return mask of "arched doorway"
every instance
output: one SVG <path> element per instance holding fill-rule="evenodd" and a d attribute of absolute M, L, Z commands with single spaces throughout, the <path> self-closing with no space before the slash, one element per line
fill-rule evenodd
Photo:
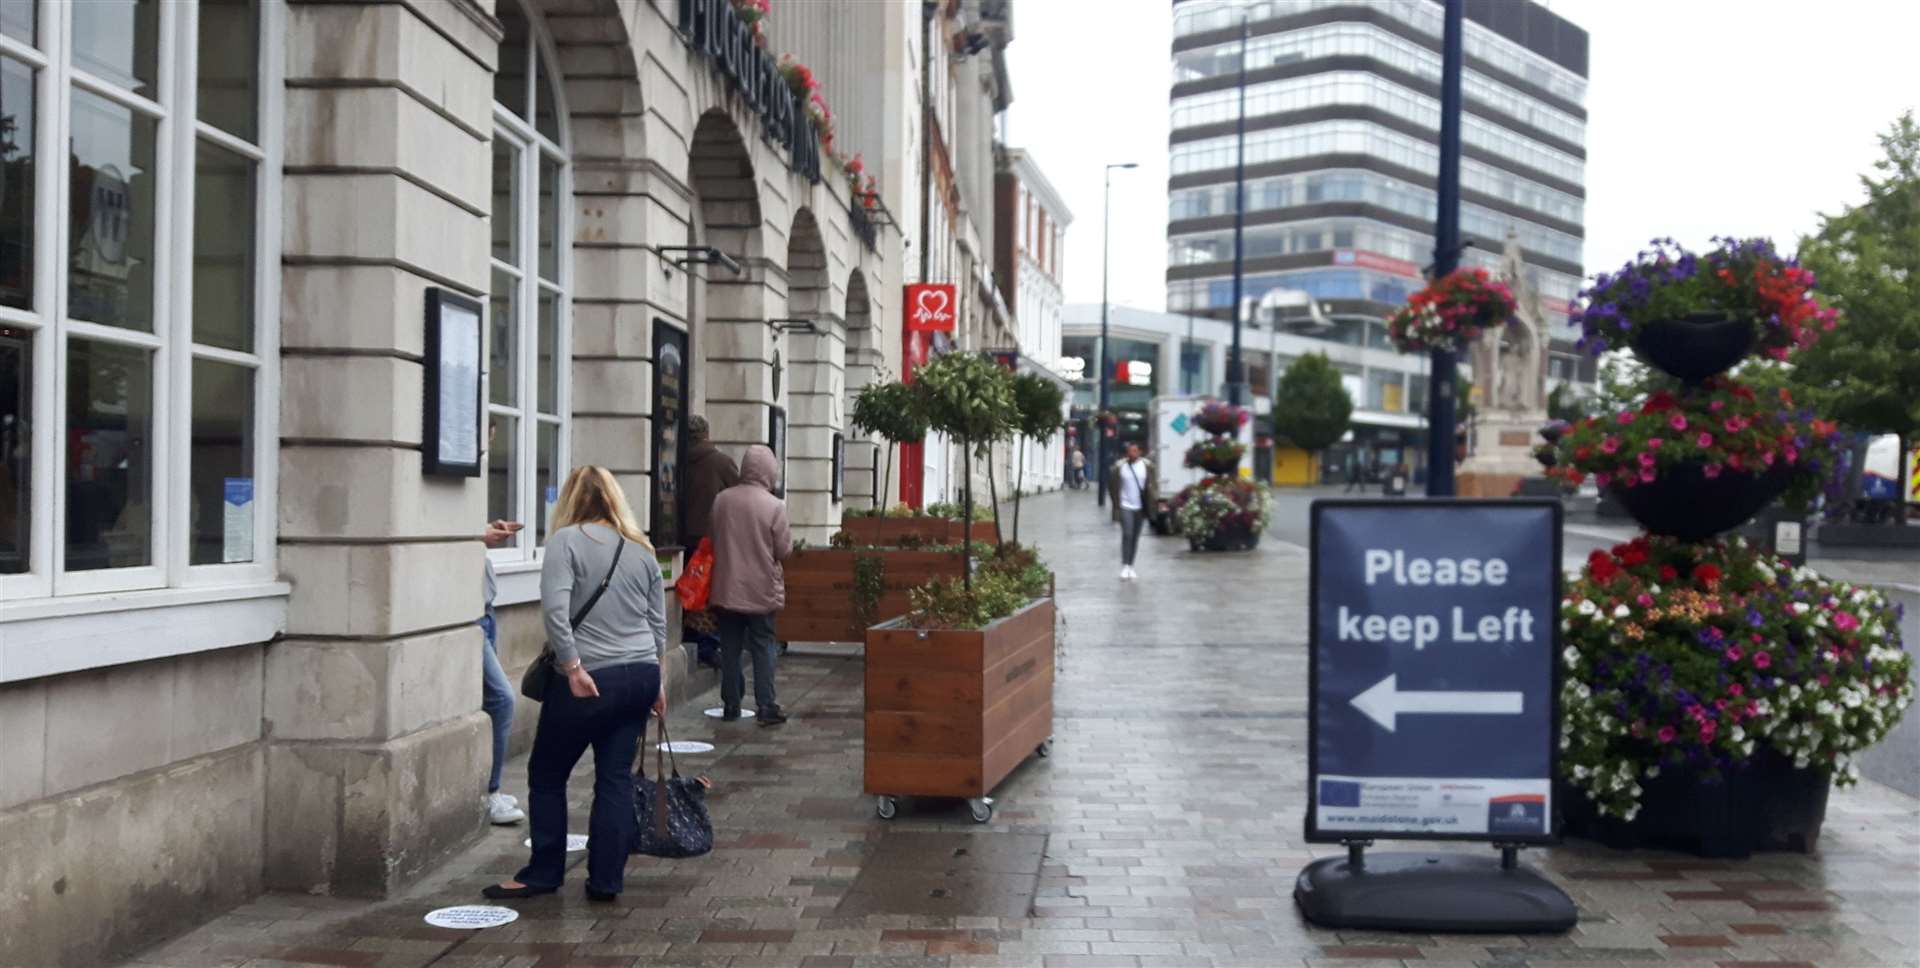
<path fill-rule="evenodd" d="M 780 336 L 776 350 L 790 361 L 791 379 L 781 381 L 788 424 L 787 500 L 795 537 L 823 545 L 839 525 L 841 506 L 837 436 L 844 430 L 844 326 L 833 314 L 825 244 L 815 215 L 803 206 L 796 213 L 787 239 L 787 321 L 777 324 Z"/>
<path fill-rule="evenodd" d="M 851 414 L 852 398 L 868 385 L 889 380 L 873 323 L 871 303 L 864 274 L 857 269 L 850 274 L 846 290 L 845 327 L 846 339 L 844 388 L 842 415 Z M 884 485 L 880 467 L 886 462 L 885 444 L 848 428 L 844 449 L 844 485 L 846 506 L 854 508 L 880 507 L 892 502 L 887 496 L 877 493 Z"/>
<path fill-rule="evenodd" d="M 689 161 L 690 179 L 695 197 L 687 244 L 715 247 L 743 269 L 738 275 L 717 264 L 688 266 L 688 303 L 697 361 L 693 393 L 711 428 L 713 442 L 736 456 L 750 443 L 769 443 L 774 418 L 773 331 L 766 323 L 773 305 L 763 256 L 762 215 L 750 152 L 737 124 L 727 112 L 715 108 L 702 115 L 695 129 Z"/>

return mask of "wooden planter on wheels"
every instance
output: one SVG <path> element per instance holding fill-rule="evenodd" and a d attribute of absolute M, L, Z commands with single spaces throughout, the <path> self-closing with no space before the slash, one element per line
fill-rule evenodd
<path fill-rule="evenodd" d="M 1056 610 L 1052 598 L 1043 598 L 984 628 L 971 630 L 915 630 L 889 622 L 866 631 L 864 791 L 875 796 L 880 818 L 894 817 L 898 795 L 969 799 L 975 821 L 984 823 L 992 817 L 991 791 L 1030 755 L 1049 756 L 1052 733 Z"/>
<path fill-rule="evenodd" d="M 842 519 L 841 530 L 858 546 L 896 547 L 911 543 L 921 545 L 959 545 L 965 531 L 961 522 L 942 518 L 924 517 L 916 518 L 855 517 Z M 990 544 L 995 541 L 994 522 L 975 520 L 972 527 L 973 541 Z"/>
<path fill-rule="evenodd" d="M 783 564 L 787 605 L 775 614 L 775 636 L 779 642 L 863 642 L 868 624 L 903 616 L 909 609 L 907 591 L 937 579 L 961 577 L 964 566 L 960 552 L 935 552 L 900 549 L 804 549 L 794 552 Z M 884 589 L 868 623 L 855 614 L 855 558 L 879 558 Z"/>

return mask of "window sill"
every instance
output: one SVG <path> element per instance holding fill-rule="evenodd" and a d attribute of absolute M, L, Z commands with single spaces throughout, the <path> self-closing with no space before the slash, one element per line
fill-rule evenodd
<path fill-rule="evenodd" d="M 290 586 L 286 582 L 272 581 L 240 585 L 165 589 L 43 599 L 0 605 L 0 682 L 16 681 L 263 642 L 285 631 Z"/>
<path fill-rule="evenodd" d="M 518 561 L 507 565 L 495 564 L 496 589 L 495 608 L 522 604 L 539 600 L 542 560 L 536 559 L 528 561 Z"/>

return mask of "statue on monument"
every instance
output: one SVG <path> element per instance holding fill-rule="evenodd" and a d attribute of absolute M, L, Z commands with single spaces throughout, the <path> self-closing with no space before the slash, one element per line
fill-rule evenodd
<path fill-rule="evenodd" d="M 1546 362 L 1543 343 L 1544 321 L 1537 288 L 1527 281 L 1515 235 L 1509 232 L 1503 249 L 1500 273 L 1515 294 L 1516 313 L 1506 326 L 1489 327 L 1470 349 L 1471 362 L 1486 408 L 1519 413 L 1545 413 Z"/>

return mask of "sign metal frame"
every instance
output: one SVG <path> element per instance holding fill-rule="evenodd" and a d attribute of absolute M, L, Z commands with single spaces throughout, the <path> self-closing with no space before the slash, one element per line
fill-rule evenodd
<path fill-rule="evenodd" d="M 1439 508 L 1543 508 L 1551 511 L 1552 529 L 1550 559 L 1553 565 L 1551 600 L 1546 617 L 1549 682 L 1547 782 L 1557 788 L 1560 770 L 1561 690 L 1565 674 L 1561 656 L 1561 621 L 1559 611 L 1565 595 L 1565 574 L 1562 566 L 1564 506 L 1556 499 L 1481 499 L 1433 498 L 1416 501 L 1401 499 L 1318 499 L 1310 507 L 1309 571 L 1307 756 L 1308 762 L 1304 839 L 1311 843 L 1353 843 L 1377 840 L 1475 842 L 1525 846 L 1554 846 L 1562 842 L 1561 813 L 1558 792 L 1549 795 L 1545 834 L 1441 833 L 1414 831 L 1323 831 L 1316 825 L 1319 793 L 1320 624 L 1320 572 L 1317 559 L 1323 513 L 1329 509 L 1356 508 L 1405 510 L 1409 512 Z"/>

